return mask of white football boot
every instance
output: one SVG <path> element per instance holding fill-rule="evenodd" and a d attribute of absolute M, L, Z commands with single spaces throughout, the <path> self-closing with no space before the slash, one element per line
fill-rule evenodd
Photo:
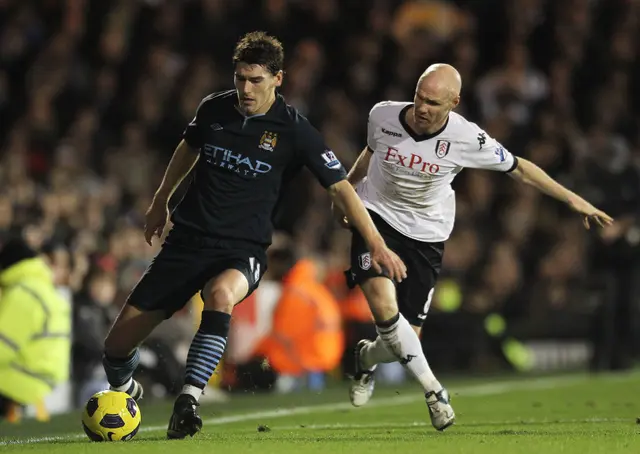
<path fill-rule="evenodd" d="M 433 427 L 438 430 L 442 431 L 455 423 L 455 414 L 450 402 L 450 397 L 448 391 L 444 388 L 437 392 L 432 391 L 425 394 L 425 397 Z"/>
<path fill-rule="evenodd" d="M 373 393 L 375 385 L 374 374 L 375 368 L 378 366 L 374 366 L 368 370 L 363 370 L 361 363 L 361 357 L 360 353 L 363 347 L 371 343 L 371 341 L 363 339 L 359 341 L 355 349 L 355 353 L 354 357 L 355 363 L 355 373 L 352 379 L 350 390 L 350 399 L 353 406 L 358 407 L 365 405 L 370 399 Z"/>

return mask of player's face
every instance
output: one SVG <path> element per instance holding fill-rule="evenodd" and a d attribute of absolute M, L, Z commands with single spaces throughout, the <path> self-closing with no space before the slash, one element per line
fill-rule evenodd
<path fill-rule="evenodd" d="M 415 125 L 421 130 L 429 133 L 434 132 L 442 126 L 446 120 L 451 110 L 459 103 L 459 96 L 454 96 L 445 88 L 438 86 L 433 86 L 427 83 L 419 83 L 414 96 L 414 108 L 413 112 Z"/>
<path fill-rule="evenodd" d="M 234 81 L 237 92 L 238 100 L 240 109 L 247 115 L 266 113 L 275 99 L 275 88 L 281 85 L 282 81 L 282 70 L 275 75 L 271 74 L 264 66 L 255 64 L 251 65 L 241 62 L 236 65 L 234 76 Z"/>

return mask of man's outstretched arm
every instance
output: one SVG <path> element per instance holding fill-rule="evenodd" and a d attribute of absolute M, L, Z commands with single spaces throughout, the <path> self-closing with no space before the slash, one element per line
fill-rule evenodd
<path fill-rule="evenodd" d="M 603 227 L 609 225 L 613 222 L 613 218 L 604 212 L 598 209 L 581 197 L 563 186 L 552 178 L 542 169 L 532 162 L 522 158 L 518 158 L 516 168 L 508 174 L 516 180 L 532 186 L 544 193 L 554 198 L 567 204 L 575 211 L 583 216 L 583 222 L 586 228 L 590 229 L 590 220 Z"/>

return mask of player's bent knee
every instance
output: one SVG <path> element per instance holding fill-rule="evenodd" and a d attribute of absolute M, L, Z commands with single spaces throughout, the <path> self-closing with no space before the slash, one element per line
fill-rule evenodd
<path fill-rule="evenodd" d="M 237 297 L 231 289 L 225 286 L 213 286 L 210 291 L 205 300 L 204 309 L 228 313 L 232 312 L 233 308 L 237 302 Z"/>
<path fill-rule="evenodd" d="M 378 277 L 369 279 L 361 285 L 364 294 L 368 302 L 375 320 L 378 323 L 388 320 L 393 317 L 398 313 L 398 307 L 396 297 L 396 291 L 394 283 L 390 279 L 383 277 Z"/>
<path fill-rule="evenodd" d="M 203 290 L 204 302 L 204 310 L 218 311 L 230 314 L 234 306 L 244 299 L 248 292 L 249 286 L 246 276 L 240 271 L 236 269 L 229 269 L 209 281 L 205 286 Z"/>

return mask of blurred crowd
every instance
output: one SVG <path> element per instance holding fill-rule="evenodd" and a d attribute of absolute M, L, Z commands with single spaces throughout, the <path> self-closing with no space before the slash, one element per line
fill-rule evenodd
<path fill-rule="evenodd" d="M 638 259 L 628 252 L 640 243 L 640 83 L 640 2 L 629 0 L 153 0 L 0 0 L 0 235 L 20 231 L 33 246 L 44 251 L 54 269 L 57 284 L 68 289 L 79 306 L 91 308 L 88 318 L 97 327 L 87 332 L 99 337 L 159 247 L 146 245 L 141 230 L 147 208 L 173 150 L 200 101 L 208 93 L 233 87 L 231 59 L 234 42 L 247 31 L 264 30 L 280 37 L 285 47 L 285 81 L 281 91 L 288 101 L 309 117 L 341 160 L 349 168 L 364 145 L 368 110 L 379 100 L 411 100 L 417 78 L 427 65 L 436 61 L 452 63 L 463 76 L 463 96 L 457 111 L 479 124 L 514 153 L 529 159 L 621 221 L 605 231 L 587 231 L 568 208 L 499 174 L 466 170 L 454 181 L 458 199 L 457 224 L 446 250 L 441 289 L 435 299 L 432 310 L 500 313 L 514 320 L 541 321 L 558 311 L 589 311 L 593 303 L 586 295 L 598 266 L 614 270 Z M 349 234 L 331 222 L 327 194 L 305 174 L 293 182 L 276 217 L 278 229 L 294 237 L 300 254 L 312 258 L 326 270 L 347 269 Z"/>

